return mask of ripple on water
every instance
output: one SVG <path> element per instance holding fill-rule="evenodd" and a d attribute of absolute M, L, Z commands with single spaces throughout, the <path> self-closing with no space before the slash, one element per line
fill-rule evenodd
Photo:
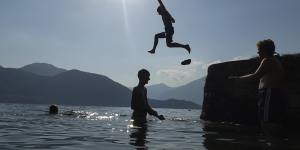
<path fill-rule="evenodd" d="M 255 149 L 264 149 L 276 146 L 272 141 L 259 133 L 255 128 L 232 123 L 225 123 L 204 122 L 199 119 L 199 111 L 191 111 L 171 109 L 156 109 L 167 118 L 163 122 L 150 116 L 147 128 L 136 128 L 131 126 L 131 112 L 130 108 L 87 107 L 63 106 L 62 112 L 73 110 L 74 114 L 68 115 L 47 115 L 48 106 L 44 105 L 20 105 L 16 104 L 12 105 L 0 104 L 0 149 L 16 150 L 31 149 L 59 149 L 68 150 L 91 149 L 99 149 L 104 148 L 110 150 L 143 148 L 156 149 L 230 149 L 245 150 L 250 148 Z M 283 139 L 275 138 L 276 143 L 280 143 L 286 146 L 286 149 L 295 149 L 299 148 L 299 134 L 293 133 Z"/>

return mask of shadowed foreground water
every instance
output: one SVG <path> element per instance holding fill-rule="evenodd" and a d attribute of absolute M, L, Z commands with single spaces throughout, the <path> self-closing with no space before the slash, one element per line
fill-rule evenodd
<path fill-rule="evenodd" d="M 160 109 L 156 109 L 167 118 L 165 121 L 160 121 L 155 118 L 149 117 L 149 122 L 147 128 L 136 128 L 131 126 L 130 116 L 131 112 L 130 108 L 110 107 L 98 107 L 86 106 L 82 107 L 68 106 L 60 106 L 60 111 L 63 112 L 74 110 L 74 113 L 70 115 L 48 115 L 48 105 L 44 105 L 0 104 L 0 149 L 12 150 L 21 149 L 62 149 L 66 150 L 93 149 L 117 150 L 120 149 L 196 149 L 223 150 L 230 149 L 234 150 L 287 149 L 300 149 L 299 136 L 294 132 L 274 137 L 267 136 L 260 132 L 257 127 L 249 126 L 244 126 L 236 124 L 224 123 L 214 123 L 201 121 L 199 117 L 201 110 Z"/>

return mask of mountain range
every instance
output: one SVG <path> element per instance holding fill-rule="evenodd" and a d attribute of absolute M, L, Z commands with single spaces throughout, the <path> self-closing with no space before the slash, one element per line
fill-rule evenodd
<path fill-rule="evenodd" d="M 0 102 L 15 103 L 27 103 L 50 104 L 57 103 L 55 104 L 76 105 L 87 105 L 110 106 L 115 106 L 126 107 L 130 106 L 131 90 L 105 76 L 97 74 L 85 72 L 78 70 L 68 70 L 59 68 L 49 64 L 41 63 L 35 63 L 19 68 L 6 68 L 0 67 Z M 186 108 L 191 109 L 196 108 L 200 108 L 200 106 L 192 102 L 183 100 L 171 99 L 163 101 L 153 99 L 149 99 L 149 103 L 154 107 L 175 108 Z"/>
<path fill-rule="evenodd" d="M 38 75 L 45 76 L 54 76 L 67 71 L 68 70 L 56 67 L 53 65 L 45 63 L 32 63 L 34 64 L 30 64 L 22 67 L 19 69 L 24 70 Z"/>
<path fill-rule="evenodd" d="M 147 86 L 148 92 L 149 97 L 151 98 L 163 100 L 168 99 L 184 99 L 184 100 L 193 102 L 197 104 L 202 105 L 203 97 L 204 86 L 206 78 L 204 77 L 202 78 L 201 78 L 186 84 L 182 86 L 176 87 L 170 87 L 164 84 L 159 84 Z"/>

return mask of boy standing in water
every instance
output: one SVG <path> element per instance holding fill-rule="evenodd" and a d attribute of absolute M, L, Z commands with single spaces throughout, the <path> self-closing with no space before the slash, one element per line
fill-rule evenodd
<path fill-rule="evenodd" d="M 284 123 L 284 119 L 286 103 L 286 97 L 282 89 L 284 80 L 284 70 L 282 65 L 278 59 L 274 56 L 275 52 L 275 43 L 270 39 L 258 41 L 257 45 L 259 57 L 261 61 L 260 65 L 254 73 L 238 77 L 228 77 L 231 79 L 235 79 L 241 81 L 254 80 L 259 79 L 259 85 L 258 89 L 259 91 L 258 114 L 259 119 L 262 125 L 272 125 L 272 126 Z"/>
<path fill-rule="evenodd" d="M 155 116 L 161 120 L 164 120 L 164 116 L 162 115 L 158 115 L 158 113 L 156 111 L 152 109 L 148 102 L 147 95 L 147 90 L 145 87 L 145 86 L 148 82 L 150 79 L 150 75 L 149 71 L 143 69 L 138 72 L 138 74 L 139 82 L 137 86 L 133 88 L 132 94 L 131 107 L 132 111 L 133 109 L 132 118 L 134 120 L 133 124 L 137 126 L 141 126 L 145 124 L 147 122 L 146 117 L 148 112 L 151 115 Z"/>
<path fill-rule="evenodd" d="M 161 0 L 159 0 L 157 1 L 161 4 L 160 5 L 157 9 L 158 14 L 162 16 L 162 18 L 165 28 L 165 32 L 162 32 L 155 35 L 153 48 L 149 51 L 148 52 L 152 54 L 154 54 L 158 43 L 158 39 L 161 38 L 166 38 L 166 43 L 168 47 L 176 47 L 185 48 L 190 54 L 191 49 L 189 45 L 188 44 L 184 45 L 179 43 L 173 42 L 174 29 L 172 25 L 172 23 L 175 23 L 175 20 L 170 14 L 165 7 Z"/>

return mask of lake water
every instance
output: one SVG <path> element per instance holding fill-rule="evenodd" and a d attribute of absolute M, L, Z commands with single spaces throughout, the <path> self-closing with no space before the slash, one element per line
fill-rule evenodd
<path fill-rule="evenodd" d="M 166 120 L 162 121 L 152 117 L 148 118 L 148 128 L 132 128 L 130 119 L 131 113 L 130 108 L 89 106 L 60 106 L 60 112 L 64 112 L 74 110 L 76 114 L 70 115 L 48 115 L 48 105 L 0 104 L 0 150 L 49 149 L 76 150 L 86 149 L 97 150 L 101 149 L 106 150 L 131 149 L 176 149 L 225 150 L 229 149 L 236 150 L 285 149 L 300 149 L 299 138 L 298 134 L 291 134 L 275 137 L 268 136 L 262 133 L 255 126 L 243 126 L 238 124 L 205 122 L 198 118 L 202 110 L 166 109 L 155 109 L 165 116 Z"/>

